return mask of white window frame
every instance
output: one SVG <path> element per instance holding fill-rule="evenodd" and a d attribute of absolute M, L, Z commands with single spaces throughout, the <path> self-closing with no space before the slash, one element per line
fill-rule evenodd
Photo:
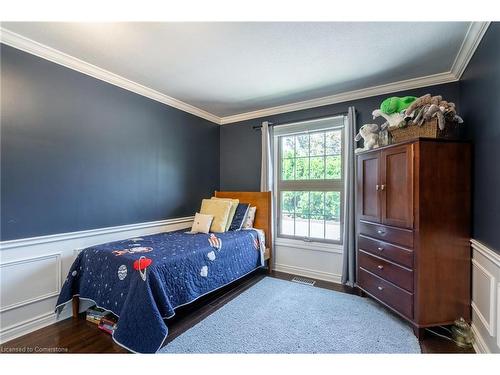
<path fill-rule="evenodd" d="M 345 205 L 344 195 L 345 183 L 345 128 L 347 125 L 347 115 L 337 115 L 315 120 L 300 122 L 279 126 L 275 126 L 273 140 L 274 180 L 274 192 L 276 227 L 275 226 L 276 242 L 278 244 L 309 243 L 308 247 L 318 247 L 318 250 L 328 251 L 332 244 L 337 245 L 334 252 L 338 252 L 342 245 L 343 220 Z M 287 181 L 281 180 L 282 172 L 280 138 L 284 136 L 303 133 L 313 133 L 321 131 L 336 130 L 341 130 L 341 171 L 342 175 L 340 180 L 297 180 Z M 338 191 L 340 194 L 340 239 L 336 240 L 287 235 L 281 233 L 281 191 Z M 340 123 L 336 125 L 330 124 L 334 121 Z"/>

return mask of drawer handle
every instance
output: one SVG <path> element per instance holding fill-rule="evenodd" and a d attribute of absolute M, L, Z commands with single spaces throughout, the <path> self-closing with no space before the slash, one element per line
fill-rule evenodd
<path fill-rule="evenodd" d="M 378 265 L 378 267 L 377 265 L 378 269 L 382 270 L 384 268 L 383 265 Z"/>
<path fill-rule="evenodd" d="M 382 291 L 384 288 L 381 286 L 376 287 L 378 288 L 378 290 Z"/>
<path fill-rule="evenodd" d="M 378 247 L 377 249 L 378 251 L 382 251 L 385 249 L 381 247 Z"/>
<path fill-rule="evenodd" d="M 385 231 L 381 229 L 379 229 L 378 228 L 377 233 L 381 235 L 385 235 Z"/>

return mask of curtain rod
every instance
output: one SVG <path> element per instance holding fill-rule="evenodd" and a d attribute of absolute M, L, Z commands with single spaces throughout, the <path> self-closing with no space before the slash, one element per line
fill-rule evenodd
<path fill-rule="evenodd" d="M 317 120 L 329 118 L 330 117 L 345 116 L 349 113 L 346 111 L 342 111 L 344 112 L 340 112 L 323 116 L 318 116 L 292 121 L 287 121 L 282 123 L 276 122 L 278 123 L 268 122 L 269 127 L 270 126 L 285 125 L 302 122 Z M 255 130 L 262 128 L 262 125 L 256 125 L 252 127 Z"/>

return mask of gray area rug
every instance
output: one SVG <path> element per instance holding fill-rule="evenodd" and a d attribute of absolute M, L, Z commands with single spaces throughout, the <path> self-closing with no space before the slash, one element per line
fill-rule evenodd
<path fill-rule="evenodd" d="M 268 277 L 266 277 L 161 349 L 159 353 L 421 353 L 420 346 L 410 327 L 402 320 L 390 313 L 370 299 Z"/>

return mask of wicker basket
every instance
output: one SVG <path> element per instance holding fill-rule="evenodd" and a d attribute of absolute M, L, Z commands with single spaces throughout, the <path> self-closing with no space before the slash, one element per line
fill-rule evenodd
<path fill-rule="evenodd" d="M 390 133 L 392 138 L 392 143 L 397 143 L 417 138 L 434 138 L 455 139 L 459 139 L 459 123 L 454 121 L 450 122 L 447 121 L 443 130 L 439 129 L 437 117 L 427 121 L 421 126 L 415 125 L 411 125 L 401 128 L 390 129 Z"/>

